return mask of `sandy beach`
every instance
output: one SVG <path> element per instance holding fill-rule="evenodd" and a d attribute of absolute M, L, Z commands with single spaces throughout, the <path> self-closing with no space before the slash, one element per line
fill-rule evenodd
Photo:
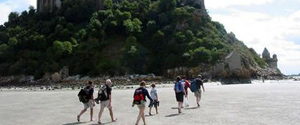
<path fill-rule="evenodd" d="M 173 90 L 172 85 L 157 88 L 159 98 L 160 102 L 159 113 L 152 116 L 146 115 L 146 121 L 148 125 L 196 125 L 200 124 L 209 125 L 239 125 L 243 124 L 251 125 L 256 124 L 265 125 L 269 124 L 276 125 L 295 125 L 300 123 L 299 114 L 300 116 L 300 82 L 287 80 L 283 81 L 266 81 L 262 83 L 259 81 L 255 81 L 251 84 L 224 85 L 205 83 L 206 92 L 203 95 L 200 108 L 196 108 L 195 97 L 189 90 L 189 97 L 190 107 L 185 107 L 182 114 L 178 115 L 176 107 L 177 105 Z M 91 125 L 96 125 L 100 105 L 96 105 L 94 109 L 94 121 L 89 122 L 89 110 L 82 116 L 80 124 L 76 120 L 76 115 L 82 110 L 83 106 L 78 100 L 77 96 L 78 90 L 57 90 L 53 91 L 0 91 L 0 125 L 13 125 L 17 124 L 24 125 L 70 125 L 74 124 Z M 118 119 L 117 122 L 111 123 L 108 110 L 106 108 L 102 118 L 102 122 L 108 125 L 134 125 L 138 111 L 138 107 L 131 107 L 132 98 L 134 89 L 114 89 L 112 94 L 114 115 Z M 148 107 L 144 113 L 148 115 Z"/>

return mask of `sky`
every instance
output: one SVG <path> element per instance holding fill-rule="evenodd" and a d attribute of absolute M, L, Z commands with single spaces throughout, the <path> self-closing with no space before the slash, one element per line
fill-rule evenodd
<path fill-rule="evenodd" d="M 245 43 L 249 48 L 253 48 L 258 54 L 262 54 L 265 47 L 268 49 L 271 55 L 276 54 L 278 59 L 278 67 L 284 75 L 300 74 L 300 0 L 229 0 L 205 0 L 205 5 L 207 10 L 213 21 L 217 21 L 223 24 L 228 33 L 233 32 L 237 38 Z M 10 12 L 21 12 L 28 9 L 30 5 L 34 6 L 36 9 L 36 0 L 0 0 L 0 7 L 1 11 L 0 18 L 0 25 L 1 25 L 8 20 L 8 16 Z"/>

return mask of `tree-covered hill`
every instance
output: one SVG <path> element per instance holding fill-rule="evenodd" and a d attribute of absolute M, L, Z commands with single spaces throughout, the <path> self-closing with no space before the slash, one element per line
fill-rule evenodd
<path fill-rule="evenodd" d="M 137 2 L 130 2 L 126 1 L 115 3 L 110 0 L 104 2 L 105 10 L 96 10 L 93 6 L 93 0 L 63 0 L 62 5 L 60 9 L 56 9 L 51 12 L 47 11 L 38 14 L 32 6 L 29 11 L 25 11 L 20 14 L 14 12 L 9 15 L 9 21 L 0 26 L 0 75 L 17 75 L 22 74 L 29 75 L 33 75 L 37 78 L 41 78 L 45 73 L 54 73 L 67 66 L 71 75 L 79 74 L 93 76 L 100 75 L 120 75 L 138 73 L 138 74 L 153 73 L 157 75 L 164 75 L 166 70 L 178 67 L 197 67 L 201 64 L 212 66 L 219 62 L 222 62 L 227 55 L 234 50 L 239 52 L 244 59 L 248 60 L 250 67 L 245 67 L 245 69 L 251 69 L 251 67 L 264 67 L 265 63 L 256 53 L 253 49 L 250 49 L 240 41 L 236 39 L 233 33 L 227 33 L 222 24 L 212 21 L 209 15 L 204 15 L 197 13 L 199 9 L 198 6 L 188 0 L 187 4 L 183 6 L 179 5 L 175 0 L 159 0 L 155 1 L 147 0 L 141 0 Z"/>

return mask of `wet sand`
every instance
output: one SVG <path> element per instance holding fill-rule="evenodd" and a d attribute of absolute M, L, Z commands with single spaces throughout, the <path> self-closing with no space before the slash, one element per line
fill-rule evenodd
<path fill-rule="evenodd" d="M 264 125 L 268 124 L 277 125 L 295 125 L 300 123 L 300 82 L 286 81 L 281 81 L 273 82 L 267 81 L 263 83 L 230 85 L 221 85 L 205 83 L 206 92 L 203 94 L 200 108 L 196 108 L 195 97 L 189 90 L 189 97 L 190 107 L 183 108 L 183 113 L 179 115 L 177 113 L 175 97 L 173 90 L 171 86 L 157 88 L 159 98 L 160 102 L 159 113 L 152 116 L 148 116 L 148 107 L 145 111 L 146 117 L 146 121 L 148 125 L 196 125 L 200 124 L 205 125 L 239 125 L 243 124 L 250 125 L 257 124 Z M 17 124 L 26 125 L 71 125 L 75 124 L 90 125 L 96 125 L 99 108 L 98 104 L 94 109 L 94 121 L 89 122 L 89 109 L 81 118 L 80 124 L 76 120 L 76 115 L 82 110 L 83 106 L 78 100 L 77 96 L 78 90 L 56 90 L 54 91 L 0 91 L 0 125 L 13 125 Z M 119 119 L 117 122 L 111 123 L 108 110 L 106 108 L 101 121 L 107 125 L 134 125 L 138 111 L 137 107 L 131 107 L 132 98 L 134 89 L 119 90 L 113 89 L 113 99 L 112 103 L 115 117 Z M 139 122 L 142 125 L 142 121 Z"/>

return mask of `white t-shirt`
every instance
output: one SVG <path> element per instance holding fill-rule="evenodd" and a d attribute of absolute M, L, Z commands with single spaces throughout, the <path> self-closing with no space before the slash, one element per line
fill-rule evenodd
<path fill-rule="evenodd" d="M 156 96 L 157 90 L 154 88 L 152 88 L 150 92 L 150 95 L 153 100 L 156 100 Z"/>

